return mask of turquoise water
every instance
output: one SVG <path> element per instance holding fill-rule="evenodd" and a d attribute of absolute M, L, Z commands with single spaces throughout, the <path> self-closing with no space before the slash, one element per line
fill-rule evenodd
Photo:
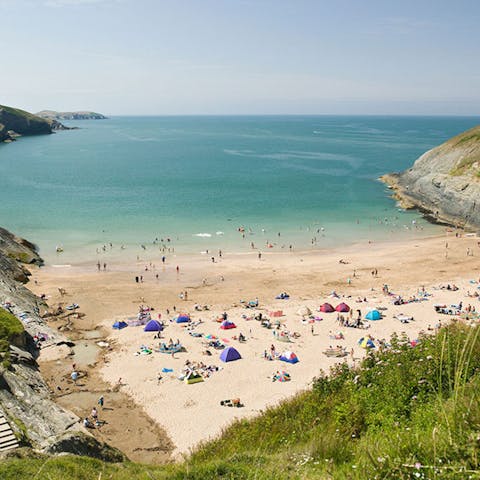
<path fill-rule="evenodd" d="M 248 251 L 252 241 L 262 249 L 268 240 L 277 249 L 293 244 L 296 249 L 325 247 L 370 239 L 385 239 L 432 233 L 436 228 L 425 223 L 416 212 L 399 212 L 386 187 L 376 180 L 383 173 L 405 169 L 424 151 L 475 125 L 479 120 L 471 117 L 414 117 L 257 116 L 253 117 L 117 117 L 102 121 L 69 122 L 81 128 L 48 136 L 26 137 L 13 144 L 0 146 L 0 225 L 38 243 L 46 261 L 59 263 L 55 245 L 63 245 L 62 263 L 97 257 L 96 249 L 109 242 L 135 253 L 142 243 L 150 247 L 154 239 L 170 238 L 177 252 L 197 252 L 208 249 Z M 236 229 L 245 226 L 245 239 Z"/>

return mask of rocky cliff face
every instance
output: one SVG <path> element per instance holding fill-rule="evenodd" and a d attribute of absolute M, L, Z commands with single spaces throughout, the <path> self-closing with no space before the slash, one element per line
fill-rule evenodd
<path fill-rule="evenodd" d="M 404 208 L 417 208 L 425 212 L 436 221 L 470 229 L 480 228 L 480 125 L 449 140 L 443 144 L 427 152 L 417 159 L 412 168 L 401 173 L 389 174 L 381 178 L 395 191 L 394 195 Z"/>
<path fill-rule="evenodd" d="M 44 119 L 22 110 L 0 105 L 0 141 L 13 140 L 15 136 L 22 135 L 48 134 L 53 133 L 50 124 Z"/>
<path fill-rule="evenodd" d="M 21 320 L 25 333 L 10 341 L 10 365 L 0 364 L 0 413 L 5 416 L 21 443 L 42 451 L 51 453 L 68 452 L 76 454 L 88 455 L 112 461 L 121 461 L 124 457 L 119 451 L 99 442 L 86 432 L 80 424 L 77 416 L 57 405 L 51 398 L 50 391 L 39 373 L 35 358 L 38 354 L 33 337 L 42 337 L 42 348 L 69 343 L 62 334 L 48 327 L 45 322 L 39 315 L 40 308 L 46 305 L 21 283 L 27 281 L 28 275 L 27 270 L 19 262 L 42 264 L 41 260 L 32 244 L 13 235 L 4 229 L 0 229 L 0 305 Z"/>

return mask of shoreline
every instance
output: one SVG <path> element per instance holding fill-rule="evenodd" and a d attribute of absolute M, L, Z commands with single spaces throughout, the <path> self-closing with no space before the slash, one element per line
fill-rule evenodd
<path fill-rule="evenodd" d="M 471 257 L 465 255 L 466 248 L 480 256 L 476 236 L 457 237 L 448 231 L 446 235 L 384 243 L 363 244 L 311 252 L 266 252 L 259 261 L 254 251 L 251 256 L 227 254 L 214 264 L 207 258 L 194 258 L 175 275 L 175 263 L 144 272 L 144 282 L 136 284 L 133 278 L 146 262 L 131 262 L 99 272 L 85 266 L 61 269 L 47 267 L 34 271 L 35 293 L 46 293 L 51 307 L 59 302 L 77 302 L 85 316 L 76 328 L 83 332 L 102 327 L 109 335 L 107 341 L 117 346 L 93 367 L 113 388 L 122 377 L 121 390 L 129 395 L 155 423 L 165 428 L 176 448 L 174 455 L 177 459 L 200 442 L 216 435 L 237 416 L 244 418 L 257 414 L 265 408 L 306 388 L 321 369 L 328 369 L 335 361 L 319 353 L 333 342 L 327 332 L 339 330 L 334 317 L 326 315 L 323 320 L 312 323 L 317 335 L 310 335 L 311 324 L 302 322 L 296 311 L 306 305 L 318 316 L 317 307 L 326 300 L 335 303 L 344 301 L 357 309 L 356 297 L 367 297 L 368 301 L 358 304 L 364 313 L 371 306 L 387 307 L 386 318 L 373 326 L 369 332 L 377 338 L 388 338 L 392 332 L 406 331 L 411 338 L 438 320 L 429 301 L 397 308 L 381 292 L 384 282 L 397 293 L 407 296 L 415 293 L 424 284 L 429 291 L 443 281 L 461 283 L 461 296 L 468 286 L 466 275 L 479 276 Z M 272 332 L 258 326 L 258 322 L 246 320 L 241 316 L 252 312 L 239 303 L 257 297 L 261 300 L 258 312 L 267 313 L 282 309 L 284 314 L 280 319 L 287 328 L 300 334 L 299 340 L 287 346 L 297 352 L 301 362 L 291 367 L 281 362 L 266 362 L 260 357 L 273 341 Z M 188 351 L 173 358 L 157 353 L 148 356 L 134 355 L 141 344 L 155 345 L 152 334 L 144 333 L 142 327 L 131 327 L 118 331 L 111 330 L 113 321 L 134 316 L 140 304 L 155 306 L 154 315 L 161 314 L 168 324 L 164 337 L 180 338 Z M 173 314 L 173 304 L 179 312 L 191 313 L 193 319 L 204 321 L 197 331 L 219 336 L 233 346 L 238 346 L 243 358 L 237 362 L 221 364 L 216 353 L 207 359 L 202 354 L 202 345 L 182 328 L 168 322 Z M 201 384 L 187 385 L 175 379 L 187 359 L 191 361 L 208 361 L 223 368 Z M 349 349 L 354 348 L 356 360 L 363 354 L 356 343 L 363 330 L 347 329 L 343 344 Z M 212 319 L 219 316 L 225 310 L 238 328 L 223 333 Z M 286 366 L 293 379 L 286 384 L 272 383 L 268 377 L 275 371 Z M 246 404 L 244 409 L 226 409 L 218 404 L 228 397 L 239 398 Z M 405 325 L 392 318 L 395 313 L 412 313 L 416 321 Z M 210 415 L 215 418 L 215 425 L 201 420 L 197 426 L 191 427 L 191 417 L 202 419 Z M 458 300 L 451 292 L 435 291 L 436 301 L 451 296 L 451 303 Z M 248 337 L 247 343 L 240 345 L 232 338 L 240 332 Z M 290 301 L 275 300 L 275 295 L 283 291 L 290 293 Z M 197 312 L 194 308 L 195 303 L 211 306 L 209 311 Z M 162 368 L 174 369 L 157 383 L 157 377 Z M 332 290 L 336 290 L 343 299 L 328 299 Z M 179 291 L 188 291 L 188 301 L 179 299 Z M 61 285 L 68 293 L 62 298 L 57 290 Z M 370 275 L 373 268 L 378 269 L 378 276 Z M 276 342 L 278 350 L 286 346 Z"/>

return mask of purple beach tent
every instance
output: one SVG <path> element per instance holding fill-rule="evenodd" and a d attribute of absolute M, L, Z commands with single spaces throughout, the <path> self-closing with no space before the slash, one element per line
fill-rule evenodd
<path fill-rule="evenodd" d="M 229 346 L 230 347 L 226 347 L 221 353 L 220 356 L 220 360 L 224 362 L 228 362 L 236 360 L 241 359 L 241 356 L 239 352 L 233 347 Z"/>
<path fill-rule="evenodd" d="M 162 331 L 163 329 L 163 325 L 157 320 L 152 319 L 145 325 L 144 330 L 145 332 Z"/>

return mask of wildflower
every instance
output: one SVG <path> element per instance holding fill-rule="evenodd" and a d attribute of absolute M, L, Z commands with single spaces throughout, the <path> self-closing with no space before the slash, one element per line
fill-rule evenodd
<path fill-rule="evenodd" d="M 422 464 L 420 462 L 416 462 L 414 465 L 414 466 L 418 471 L 422 466 Z"/>

